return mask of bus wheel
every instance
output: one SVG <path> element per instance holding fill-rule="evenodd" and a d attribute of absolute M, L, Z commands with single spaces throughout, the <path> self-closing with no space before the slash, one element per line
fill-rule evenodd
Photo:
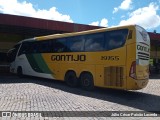
<path fill-rule="evenodd" d="M 17 75 L 21 78 L 23 77 L 23 74 L 22 67 L 18 67 L 17 71 Z"/>
<path fill-rule="evenodd" d="M 75 87 L 78 86 L 78 80 L 74 71 L 70 71 L 66 73 L 65 77 L 65 81 L 67 85 L 71 87 Z"/>
<path fill-rule="evenodd" d="M 93 78 L 92 74 L 85 72 L 87 73 L 82 73 L 81 77 L 80 75 L 80 80 L 82 89 L 88 90 L 89 91 L 94 89 L 94 85 Z"/>

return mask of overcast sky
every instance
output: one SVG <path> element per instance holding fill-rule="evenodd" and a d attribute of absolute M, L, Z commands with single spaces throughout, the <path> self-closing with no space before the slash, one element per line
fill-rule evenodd
<path fill-rule="evenodd" d="M 7 14 L 11 14 L 25 16 L 40 18 L 54 20 L 69 22 L 76 23 L 93 25 L 100 26 L 109 27 L 121 25 L 132 24 L 137 24 L 143 27 L 148 31 L 153 32 L 153 30 L 156 30 L 159 34 L 160 32 L 160 0 L 0 0 L 0 13 Z"/>

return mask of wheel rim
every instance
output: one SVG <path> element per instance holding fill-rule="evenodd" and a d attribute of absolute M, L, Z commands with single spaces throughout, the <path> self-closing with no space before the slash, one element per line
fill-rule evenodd
<path fill-rule="evenodd" d="M 83 73 L 81 76 L 81 87 L 86 90 L 92 90 L 94 87 L 93 78 L 91 74 L 89 73 Z"/>
<path fill-rule="evenodd" d="M 89 79 L 85 78 L 83 81 L 83 85 L 85 86 L 89 86 L 90 84 Z"/>

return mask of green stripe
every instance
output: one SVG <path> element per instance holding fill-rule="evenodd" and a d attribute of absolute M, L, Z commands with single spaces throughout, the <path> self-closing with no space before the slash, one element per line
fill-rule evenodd
<path fill-rule="evenodd" d="M 26 55 L 26 56 L 33 70 L 37 72 L 44 73 L 52 74 L 51 70 L 49 68 L 45 62 L 42 56 L 40 55 L 42 54 L 30 54 Z"/>
<path fill-rule="evenodd" d="M 48 66 L 44 60 L 41 54 L 35 54 L 34 57 L 40 69 L 45 73 L 52 74 L 52 73 Z"/>
<path fill-rule="evenodd" d="M 34 55 L 30 54 L 27 54 L 26 56 L 28 60 L 30 65 L 34 71 L 38 72 L 43 73 L 43 72 L 39 67 L 36 60 L 35 61 Z"/>

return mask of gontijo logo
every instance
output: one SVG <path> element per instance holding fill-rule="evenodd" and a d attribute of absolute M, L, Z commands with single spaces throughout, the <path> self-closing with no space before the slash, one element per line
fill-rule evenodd
<path fill-rule="evenodd" d="M 148 47 L 141 45 L 137 45 L 137 50 L 138 50 L 149 53 L 150 51 L 149 47 Z"/>

